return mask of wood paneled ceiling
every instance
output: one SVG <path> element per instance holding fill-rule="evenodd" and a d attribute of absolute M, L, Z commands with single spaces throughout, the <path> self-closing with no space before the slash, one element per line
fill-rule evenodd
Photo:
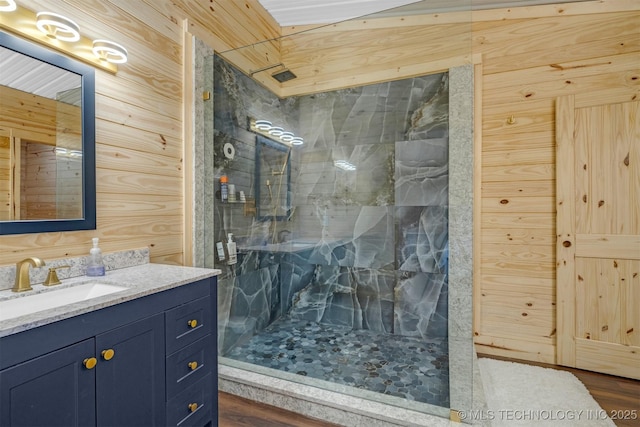
<path fill-rule="evenodd" d="M 554 0 L 424 0 L 420 1 L 412 0 L 326 0 L 322 1 L 314 0 L 258 0 L 262 5 L 282 27 L 287 26 L 314 24 L 336 23 L 373 14 L 380 16 L 387 16 L 438 13 L 471 10 L 492 9 L 550 4 L 566 3 L 589 0 L 560 1 Z"/>
<path fill-rule="evenodd" d="M 7 86 L 14 89 L 52 99 L 57 99 L 58 95 L 62 92 L 77 88 L 81 86 L 81 77 L 64 69 L 54 66 L 6 48 L 0 46 L 0 86 Z"/>

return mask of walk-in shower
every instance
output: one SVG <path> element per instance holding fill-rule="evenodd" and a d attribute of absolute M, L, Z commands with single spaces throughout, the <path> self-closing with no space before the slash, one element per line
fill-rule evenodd
<path fill-rule="evenodd" d="M 203 134 L 201 175 L 204 183 L 201 211 L 204 237 L 198 263 L 223 270 L 218 279 L 218 346 L 220 366 L 299 384 L 416 411 L 449 417 L 449 408 L 470 409 L 472 394 L 472 344 L 470 335 L 471 217 L 471 161 L 470 98 L 471 66 L 435 74 L 317 94 L 280 99 L 216 55 L 204 59 L 204 75 L 212 78 L 213 104 L 203 106 Z M 254 133 L 247 124 L 251 118 L 263 118 L 304 138 L 304 145 L 295 146 Z M 239 262 L 231 267 L 215 258 L 215 244 L 229 233 L 236 237 Z M 223 203 L 215 195 L 221 175 L 246 195 L 245 202 Z M 230 160 L 222 148 L 231 144 L 235 154 Z M 221 368 L 221 384 L 230 379 Z"/>

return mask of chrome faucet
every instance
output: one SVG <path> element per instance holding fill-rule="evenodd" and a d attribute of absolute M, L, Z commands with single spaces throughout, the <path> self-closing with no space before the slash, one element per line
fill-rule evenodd
<path fill-rule="evenodd" d="M 30 257 L 21 261 L 16 264 L 16 274 L 14 287 L 12 289 L 13 292 L 19 292 L 28 291 L 32 289 L 30 285 L 29 266 L 30 265 L 34 267 L 42 267 L 46 264 L 42 259 L 35 257 Z"/>

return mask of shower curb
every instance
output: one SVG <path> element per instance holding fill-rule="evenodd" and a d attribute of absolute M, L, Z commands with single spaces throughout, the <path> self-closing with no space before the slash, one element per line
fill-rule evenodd
<path fill-rule="evenodd" d="M 313 418 L 322 420 L 346 427 L 389 427 L 398 426 L 415 427 L 432 426 L 437 427 L 442 426 L 463 425 L 452 422 L 448 419 L 411 410 L 338 393 L 302 384 L 295 383 L 232 367 L 219 364 L 219 391 L 224 392 L 298 413 Z"/>

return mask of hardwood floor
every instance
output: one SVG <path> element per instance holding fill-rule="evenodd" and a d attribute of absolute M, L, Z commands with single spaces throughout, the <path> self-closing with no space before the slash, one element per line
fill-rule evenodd
<path fill-rule="evenodd" d="M 335 425 L 303 416 L 283 409 L 252 401 L 230 394 L 219 392 L 218 397 L 219 427 L 335 427 Z"/>
<path fill-rule="evenodd" d="M 585 386 L 597 402 L 613 418 L 627 418 L 613 420 L 618 427 L 640 427 L 640 381 L 606 375 L 592 372 L 552 365 L 491 356 L 479 355 L 479 357 L 490 357 L 501 360 L 506 360 L 568 371 L 574 374 Z M 292 412 L 225 393 L 219 391 L 219 427 L 336 427 L 333 424 L 305 417 Z M 616 413 L 622 417 L 615 417 Z M 633 415 L 635 410 L 635 420 Z"/>

